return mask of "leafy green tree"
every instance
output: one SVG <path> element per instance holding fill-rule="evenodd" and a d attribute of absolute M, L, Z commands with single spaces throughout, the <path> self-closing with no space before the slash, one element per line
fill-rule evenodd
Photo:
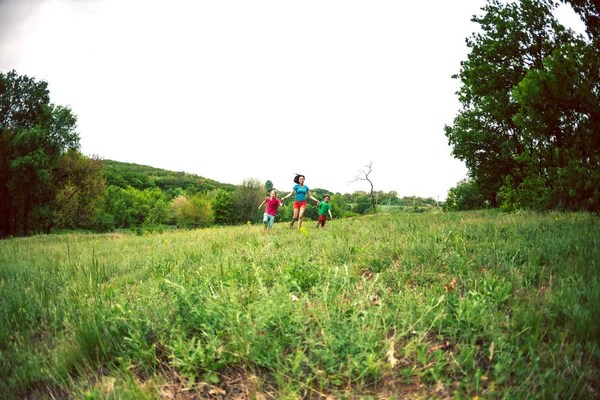
<path fill-rule="evenodd" d="M 97 214 L 100 210 L 106 190 L 104 178 L 102 173 L 104 161 L 97 157 L 86 157 L 76 150 L 70 150 L 62 156 L 57 167 L 54 172 L 54 186 L 58 189 L 52 207 L 54 214 L 54 226 L 61 228 L 82 228 L 89 229 L 95 226 Z"/>
<path fill-rule="evenodd" d="M 169 222 L 170 216 L 170 208 L 167 204 L 167 199 L 161 190 L 157 187 L 141 190 L 131 187 L 123 188 L 115 186 L 108 186 L 103 212 L 113 216 L 117 228 L 125 228 L 133 226 L 150 225 L 155 225 Z"/>
<path fill-rule="evenodd" d="M 106 215 L 110 215 L 114 218 L 115 227 L 120 228 L 126 228 L 132 226 L 135 222 L 132 215 L 133 211 L 134 194 L 129 190 L 116 186 L 108 186 L 106 193 L 105 202 L 103 208 L 103 213 Z"/>
<path fill-rule="evenodd" d="M 263 211 L 258 210 L 258 207 L 264 199 L 265 195 L 265 190 L 263 184 L 257 179 L 251 178 L 243 181 L 241 185 L 237 186 L 236 189 L 232 195 L 232 214 L 234 223 L 245 223 L 248 221 L 255 223 L 260 221 L 262 217 Z"/>
<path fill-rule="evenodd" d="M 521 107 L 513 120 L 523 128 L 525 140 L 529 143 L 528 152 L 521 156 L 521 162 L 525 165 L 523 176 L 513 187 L 518 206 L 536 209 L 557 208 L 574 209 L 583 208 L 595 211 L 600 210 L 600 125 L 600 50 L 581 39 L 574 39 L 570 44 L 564 45 L 544 60 L 544 69 L 531 69 L 513 91 L 513 95 Z"/>
<path fill-rule="evenodd" d="M 531 151 L 532 144 L 526 140 L 523 126 L 516 123 L 515 119 L 520 107 L 513 95 L 513 89 L 523 80 L 530 69 L 544 70 L 544 60 L 557 49 L 571 41 L 574 36 L 558 23 L 551 14 L 555 4 L 550 0 L 525 0 L 505 4 L 498 0 L 488 0 L 483 16 L 475 16 L 472 20 L 480 25 L 480 31 L 467 38 L 467 45 L 471 50 L 466 61 L 462 61 L 460 72 L 453 77 L 460 79 L 462 85 L 457 94 L 462 107 L 452 126 L 444 127 L 454 156 L 464 161 L 484 198 L 496 207 L 498 200 L 498 194 L 507 176 L 512 175 L 517 185 L 521 184 L 526 168 L 523 156 Z"/>
<path fill-rule="evenodd" d="M 218 190 L 214 198 L 212 199 L 211 204 L 214 214 L 215 224 L 232 224 L 232 196 L 230 192 L 222 189 Z"/>
<path fill-rule="evenodd" d="M 475 209 L 485 208 L 486 204 L 486 201 L 479 187 L 477 182 L 471 179 L 465 179 L 460 181 L 457 185 L 449 190 L 448 193 L 444 208 L 447 211 L 457 211 Z"/>
<path fill-rule="evenodd" d="M 52 185 L 53 170 L 57 165 L 61 157 L 67 150 L 79 148 L 79 136 L 76 132 L 76 117 L 69 108 L 54 105 L 50 103 L 50 95 L 46 82 L 18 75 L 15 70 L 0 74 L 0 236 L 26 234 L 33 230 L 47 230 L 51 224 L 53 213 L 49 204 L 54 200 L 57 188 Z"/>
<path fill-rule="evenodd" d="M 265 183 L 264 188 L 265 186 L 265 191 L 267 195 L 274 189 L 273 183 L 269 180 L 268 179 Z"/>
<path fill-rule="evenodd" d="M 165 224 L 169 223 L 170 213 L 169 203 L 162 197 L 158 199 L 150 209 L 147 219 L 143 223 L 148 226 L 153 226 Z"/>

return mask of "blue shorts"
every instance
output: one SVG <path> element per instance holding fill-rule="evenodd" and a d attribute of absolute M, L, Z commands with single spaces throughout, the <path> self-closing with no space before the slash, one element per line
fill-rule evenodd
<path fill-rule="evenodd" d="M 264 213 L 263 222 L 264 225 L 269 228 L 272 228 L 274 221 L 275 216 L 272 216 L 266 213 Z"/>

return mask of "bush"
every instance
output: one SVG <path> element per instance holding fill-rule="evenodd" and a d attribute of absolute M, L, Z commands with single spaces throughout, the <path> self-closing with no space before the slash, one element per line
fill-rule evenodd
<path fill-rule="evenodd" d="M 188 228 L 196 228 L 210 226 L 214 221 L 214 214 L 210 202 L 204 194 L 199 193 L 188 199 L 186 195 L 179 196 L 173 204 L 177 225 Z"/>
<path fill-rule="evenodd" d="M 116 224 L 114 216 L 110 214 L 104 213 L 106 212 L 102 212 L 97 215 L 96 220 L 93 226 L 93 230 L 97 232 L 102 233 L 111 232 L 115 230 Z"/>

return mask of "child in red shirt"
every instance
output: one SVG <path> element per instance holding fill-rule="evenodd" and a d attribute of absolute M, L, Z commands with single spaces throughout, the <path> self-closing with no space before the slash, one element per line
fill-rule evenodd
<path fill-rule="evenodd" d="M 266 208 L 263 219 L 264 230 L 271 229 L 273 225 L 275 216 L 278 210 L 279 206 L 283 205 L 277 197 L 277 191 L 273 189 L 270 193 L 270 197 L 267 198 L 259 205 L 258 210 L 266 203 Z"/>

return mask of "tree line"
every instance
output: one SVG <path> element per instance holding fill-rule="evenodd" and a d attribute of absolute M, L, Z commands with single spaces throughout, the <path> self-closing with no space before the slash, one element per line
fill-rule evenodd
<path fill-rule="evenodd" d="M 462 107 L 451 125 L 445 127 L 445 132 L 455 157 L 465 162 L 470 176 L 449 191 L 446 205 L 450 209 L 467 209 L 487 207 L 500 207 L 505 210 L 520 208 L 539 210 L 551 209 L 600 211 L 600 7 L 598 2 L 583 0 L 565 0 L 581 18 L 586 27 L 586 35 L 578 34 L 560 24 L 552 13 L 559 3 L 549 0 L 524 0 L 517 2 L 490 1 L 482 8 L 483 14 L 472 18 L 480 29 L 465 40 L 471 52 L 455 76 L 462 83 L 457 95 Z"/>
<path fill-rule="evenodd" d="M 51 104 L 47 83 L 31 77 L 19 75 L 15 70 L 0 75 L 0 237 L 27 235 L 34 233 L 48 233 L 64 229 L 83 229 L 105 232 L 117 229 L 172 226 L 194 228 L 221 225 L 256 223 L 261 220 L 263 211 L 256 208 L 274 187 L 270 180 L 263 183 L 256 179 L 248 179 L 237 185 L 221 183 L 198 175 L 172 171 L 141 165 L 85 156 L 80 151 L 79 135 L 76 131 L 77 118 L 70 108 Z M 396 192 L 374 192 L 334 193 L 319 188 L 312 190 L 321 200 L 324 194 L 330 194 L 333 214 L 338 218 L 347 217 L 373 212 L 373 204 L 377 207 L 430 206 L 436 203 L 433 199 L 410 198 L 399 199 Z M 277 220 L 292 220 L 292 205 L 289 201 L 278 213 Z M 317 219 L 317 208 L 309 203 L 305 216 L 311 219 Z"/>

